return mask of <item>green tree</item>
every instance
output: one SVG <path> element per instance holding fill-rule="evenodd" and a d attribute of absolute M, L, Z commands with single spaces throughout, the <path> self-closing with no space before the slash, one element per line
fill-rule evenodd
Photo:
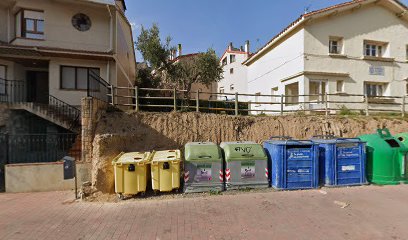
<path fill-rule="evenodd" d="M 170 45 L 171 37 L 167 37 L 165 43 L 162 43 L 160 36 L 160 32 L 159 28 L 157 24 L 153 24 L 153 26 L 149 29 L 145 29 L 142 25 L 141 33 L 137 40 L 136 47 L 141 53 L 144 59 L 152 69 L 165 69 L 168 64 L 168 59 L 173 48 Z"/>
<path fill-rule="evenodd" d="M 212 83 L 217 82 L 222 78 L 223 71 L 218 59 L 213 49 L 209 49 L 207 52 L 198 54 L 190 57 L 182 58 L 176 61 L 169 59 L 170 55 L 175 49 L 175 47 L 171 46 L 171 37 L 167 37 L 164 43 L 161 41 L 159 28 L 157 24 L 155 24 L 149 29 L 142 28 L 141 33 L 137 40 L 136 47 L 141 53 L 145 61 L 147 62 L 153 73 L 150 77 L 146 72 L 141 72 L 142 82 L 146 82 L 142 79 L 151 78 L 159 78 L 162 86 L 170 84 L 172 87 L 183 88 L 188 94 L 191 90 L 192 84 L 196 83 L 200 83 L 208 86 Z"/>
<path fill-rule="evenodd" d="M 217 82 L 221 80 L 223 76 L 223 70 L 219 63 L 219 61 L 214 50 L 210 48 L 204 53 L 200 53 L 194 56 L 181 60 L 174 64 L 175 70 L 175 74 L 168 79 L 176 85 L 181 87 L 189 93 L 194 83 L 200 83 L 204 85 L 209 86 L 213 83 Z"/>

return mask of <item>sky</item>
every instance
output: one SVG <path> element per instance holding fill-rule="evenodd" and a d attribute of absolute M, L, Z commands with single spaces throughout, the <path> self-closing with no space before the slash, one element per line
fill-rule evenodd
<path fill-rule="evenodd" d="M 347 1 L 348 0 L 127 0 L 127 16 L 133 27 L 134 41 L 139 36 L 141 27 L 149 28 L 154 22 L 159 25 L 162 40 L 171 35 L 173 45 L 182 44 L 184 54 L 206 51 L 209 47 L 215 49 L 218 56 L 222 55 L 230 41 L 237 47 L 243 46 L 248 39 L 251 44 L 251 51 L 255 51 L 307 10 L 312 11 Z M 137 61 L 141 61 L 141 54 L 137 51 Z M 408 5 L 408 0 L 401 0 L 404 4 Z"/>

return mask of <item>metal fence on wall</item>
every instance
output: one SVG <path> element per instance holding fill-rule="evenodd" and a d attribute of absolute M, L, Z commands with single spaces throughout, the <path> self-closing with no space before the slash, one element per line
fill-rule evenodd
<path fill-rule="evenodd" d="M 64 156 L 73 156 L 78 162 L 81 158 L 81 147 L 76 145 L 77 134 L 65 133 L 49 133 L 47 134 L 17 134 L 13 135 L 5 134 L 0 134 L 0 156 L 3 164 L 39 163 L 46 162 L 52 162 L 61 161 Z"/>
<path fill-rule="evenodd" d="M 224 113 L 233 115 L 266 114 L 274 114 L 281 115 L 293 113 L 303 113 L 308 114 L 312 113 L 325 114 L 356 114 L 369 115 L 383 113 L 390 113 L 405 116 L 406 108 L 406 100 L 407 96 L 370 96 L 363 94 L 326 94 L 290 95 L 275 95 L 228 93 L 202 92 L 198 91 L 188 93 L 184 90 L 170 89 L 111 87 L 110 99 L 109 103 L 114 106 L 137 111 L 190 111 L 203 112 Z"/>

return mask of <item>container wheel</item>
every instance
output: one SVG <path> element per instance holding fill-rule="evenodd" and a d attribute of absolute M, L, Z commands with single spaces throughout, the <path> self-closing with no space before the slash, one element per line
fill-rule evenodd
<path fill-rule="evenodd" d="M 126 199 L 125 198 L 123 194 L 117 194 L 118 199 L 122 200 Z"/>
<path fill-rule="evenodd" d="M 159 195 L 160 190 L 159 192 L 159 190 L 154 190 L 153 192 L 155 196 Z"/>
<path fill-rule="evenodd" d="M 144 198 L 145 196 L 146 198 L 146 192 L 140 192 L 140 197 Z"/>
<path fill-rule="evenodd" d="M 180 189 L 178 188 L 173 191 L 176 193 L 180 193 Z"/>

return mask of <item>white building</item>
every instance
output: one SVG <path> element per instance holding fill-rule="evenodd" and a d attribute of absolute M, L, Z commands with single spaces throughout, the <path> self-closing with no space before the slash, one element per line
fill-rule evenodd
<path fill-rule="evenodd" d="M 248 93 L 247 74 L 247 67 L 241 64 L 250 57 L 249 41 L 246 40 L 245 47 L 238 48 L 234 48 L 231 42 L 228 47 L 220 59 L 220 63 L 223 67 L 223 78 L 218 84 L 218 93 L 228 93 L 235 94 L 236 92 L 243 93 Z M 227 95 L 219 95 L 219 99 L 225 99 L 226 96 L 229 99 L 235 98 L 235 96 Z M 245 99 L 241 97 L 240 99 Z"/>
<path fill-rule="evenodd" d="M 329 94 L 337 93 L 350 94 L 366 94 L 371 97 L 392 96 L 401 96 L 407 94 L 408 60 L 408 8 L 398 0 L 356 0 L 304 14 L 292 23 L 244 62 L 247 67 L 248 75 L 247 79 L 248 87 L 248 92 L 257 94 L 276 95 L 284 94 L 288 95 Z M 320 98 L 316 96 L 306 97 L 288 97 L 284 100 L 286 103 L 302 101 L 313 102 L 301 105 L 296 105 L 285 104 L 285 109 L 312 109 L 321 106 Z M 256 110 L 278 110 L 280 105 L 269 105 L 261 104 L 251 107 Z M 280 102 L 280 97 L 269 96 L 255 99 L 262 102 L 267 101 Z"/>

